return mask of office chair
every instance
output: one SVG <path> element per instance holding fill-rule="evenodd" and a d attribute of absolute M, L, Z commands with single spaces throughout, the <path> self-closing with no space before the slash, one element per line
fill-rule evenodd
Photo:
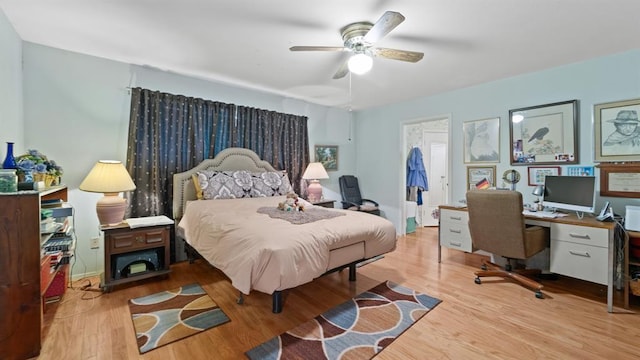
<path fill-rule="evenodd" d="M 379 204 L 372 200 L 362 198 L 359 187 L 358 180 L 354 175 L 344 175 L 339 178 L 339 184 L 342 197 L 342 201 L 343 209 L 346 209 L 360 211 L 376 215 L 380 215 Z"/>
<path fill-rule="evenodd" d="M 504 268 L 487 260 L 483 260 L 482 271 L 476 271 L 475 284 L 481 284 L 481 277 L 500 277 L 512 279 L 534 290 L 536 298 L 543 298 L 542 290 L 543 285 L 525 276 L 538 275 L 542 272 L 538 269 L 520 269 L 514 270 L 511 261 L 515 259 L 524 260 L 542 251 L 549 245 L 549 229 L 538 226 L 527 227 L 522 213 L 523 207 L 522 194 L 516 191 L 496 190 L 471 190 L 466 193 L 467 204 L 469 219 L 469 230 L 474 248 L 492 253 L 496 256 L 502 256 L 508 260 Z"/>

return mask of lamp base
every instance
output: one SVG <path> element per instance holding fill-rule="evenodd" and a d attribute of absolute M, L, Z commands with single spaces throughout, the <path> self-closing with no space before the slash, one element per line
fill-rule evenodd
<path fill-rule="evenodd" d="M 322 187 L 319 182 L 318 180 L 312 180 L 307 188 L 307 200 L 311 202 L 316 202 L 322 200 Z"/>
<path fill-rule="evenodd" d="M 112 226 L 117 225 L 123 222 L 124 217 L 127 205 L 127 201 L 116 193 L 105 193 L 103 197 L 99 199 L 96 205 L 96 212 L 101 226 Z"/>

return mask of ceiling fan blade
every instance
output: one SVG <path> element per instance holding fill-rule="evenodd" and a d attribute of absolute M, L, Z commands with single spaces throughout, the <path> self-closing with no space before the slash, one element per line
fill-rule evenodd
<path fill-rule="evenodd" d="M 288 50 L 293 51 L 347 51 L 348 49 L 344 47 L 322 46 L 293 46 Z"/>
<path fill-rule="evenodd" d="M 395 60 L 399 60 L 408 62 L 412 62 L 414 63 L 420 61 L 423 57 L 425 53 L 394 49 L 384 48 L 374 48 L 372 49 L 376 56 L 382 57 Z"/>
<path fill-rule="evenodd" d="M 345 59 L 347 60 L 343 61 L 340 67 L 335 74 L 334 73 L 333 79 L 338 79 L 342 78 L 347 75 L 349 71 L 348 66 L 348 59 Z"/>
<path fill-rule="evenodd" d="M 374 44 L 381 39 L 406 19 L 401 13 L 390 11 L 386 11 L 367 33 L 364 37 L 364 41 L 370 44 Z"/>

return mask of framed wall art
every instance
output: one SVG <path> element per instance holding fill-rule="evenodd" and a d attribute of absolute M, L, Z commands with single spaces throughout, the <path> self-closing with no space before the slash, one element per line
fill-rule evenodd
<path fill-rule="evenodd" d="M 499 137 L 500 117 L 486 119 L 463 122 L 464 146 L 463 152 L 464 159 L 464 163 L 497 163 L 500 159 L 500 154 L 499 147 L 500 141 Z"/>
<path fill-rule="evenodd" d="M 510 163 L 514 165 L 571 164 L 578 163 L 578 100 L 567 101 L 523 108 L 509 110 L 510 142 Z"/>
<path fill-rule="evenodd" d="M 495 186 L 496 166 L 467 166 L 467 190 L 476 189 L 476 184 L 486 179 L 488 183 L 489 187 Z"/>
<path fill-rule="evenodd" d="M 338 169 L 338 146 L 334 145 L 315 145 L 314 153 L 315 157 L 315 161 L 323 164 L 324 168 L 328 171 L 334 171 Z"/>
<path fill-rule="evenodd" d="M 592 166 L 571 166 L 567 167 L 567 174 L 565 175 L 572 176 L 594 176 L 594 167 Z"/>
<path fill-rule="evenodd" d="M 638 113 L 640 113 L 640 99 L 630 100 L 598 104 L 594 105 L 595 162 L 625 162 L 640 161 L 640 123 L 638 117 Z"/>
<path fill-rule="evenodd" d="M 600 196 L 622 197 L 629 198 L 640 198 L 640 164 L 608 164 L 604 163 L 597 166 L 600 172 Z"/>
<path fill-rule="evenodd" d="M 532 186 L 539 185 L 544 185 L 545 176 L 550 175 L 556 175 L 554 176 L 560 175 L 562 169 L 558 166 L 550 166 L 546 167 L 542 166 L 538 167 L 536 166 L 534 167 L 528 167 L 528 185 Z"/>

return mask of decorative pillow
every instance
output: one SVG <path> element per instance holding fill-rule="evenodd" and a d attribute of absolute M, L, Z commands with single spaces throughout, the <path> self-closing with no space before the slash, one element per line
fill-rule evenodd
<path fill-rule="evenodd" d="M 252 173 L 252 180 L 251 197 L 268 197 L 285 195 L 293 191 L 288 176 L 286 172 L 263 172 L 261 173 Z"/>
<path fill-rule="evenodd" d="M 212 199 L 226 199 L 250 197 L 252 186 L 252 179 L 251 174 L 247 171 L 218 171 L 205 170 L 197 172 L 197 181 L 196 190 L 198 194 L 198 198 L 207 200 Z"/>

